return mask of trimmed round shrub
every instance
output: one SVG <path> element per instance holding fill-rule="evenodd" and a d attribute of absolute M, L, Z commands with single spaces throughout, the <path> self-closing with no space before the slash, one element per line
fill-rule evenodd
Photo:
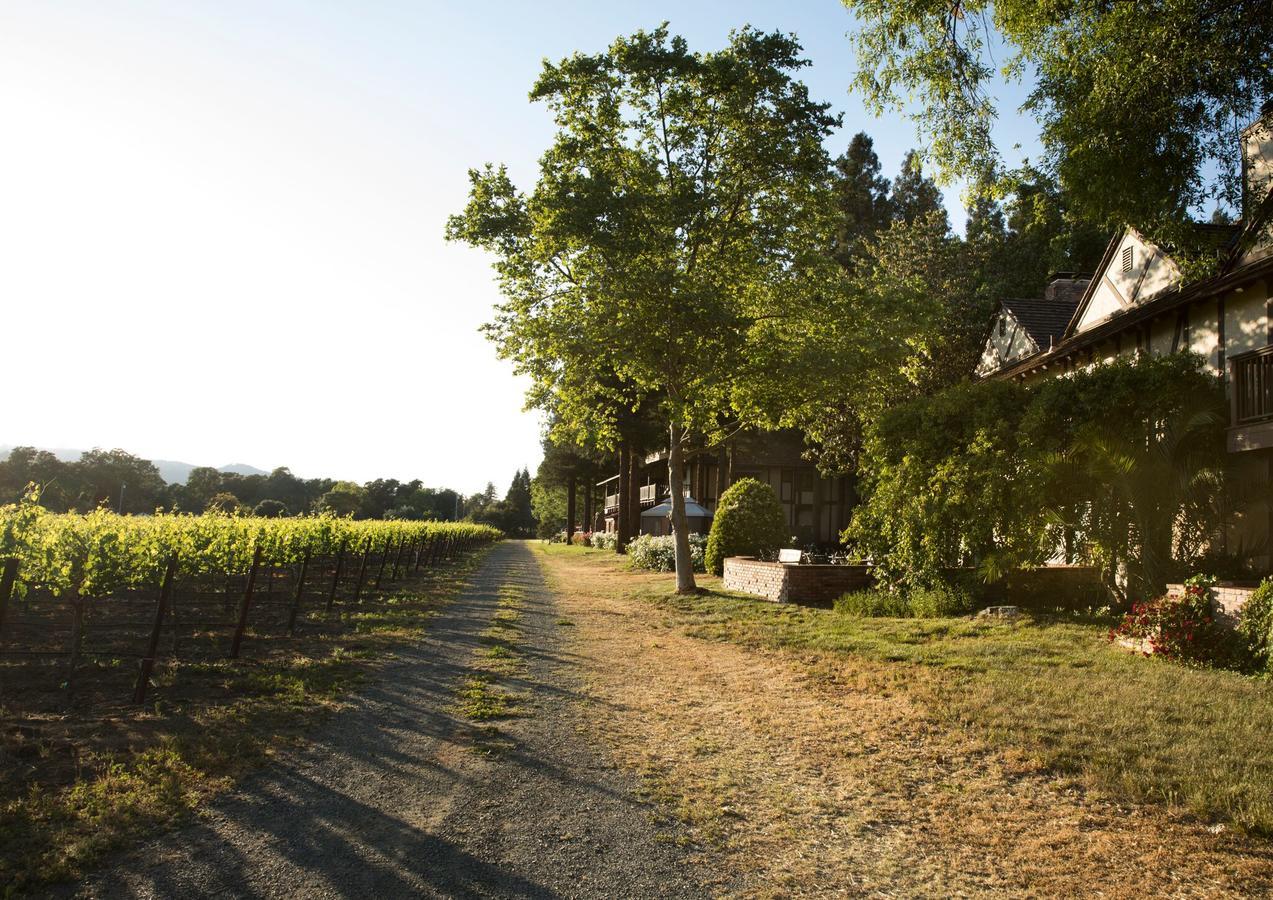
<path fill-rule="evenodd" d="M 721 495 L 707 542 L 706 561 L 707 571 L 721 576 L 725 558 L 733 556 L 759 556 L 765 553 L 772 553 L 782 547 L 788 536 L 787 523 L 778 498 L 770 486 L 752 478 L 743 478 L 732 485 Z"/>

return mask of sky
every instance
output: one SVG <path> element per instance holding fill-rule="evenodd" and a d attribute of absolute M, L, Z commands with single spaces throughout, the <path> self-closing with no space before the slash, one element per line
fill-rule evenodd
<path fill-rule="evenodd" d="M 470 493 L 539 461 L 540 420 L 522 409 L 525 386 L 479 331 L 500 298 L 483 253 L 443 241 L 444 220 L 464 204 L 469 167 L 506 162 L 516 183 L 529 189 L 552 130 L 546 109 L 526 99 L 543 59 L 601 50 L 617 36 L 666 21 L 696 49 L 716 49 L 742 24 L 797 34 L 814 66 L 802 75 L 813 95 L 844 114 L 844 126 L 827 147 L 838 156 L 858 129 L 872 134 L 886 175 L 895 174 L 907 149 L 920 143 L 911 123 L 898 115 L 875 120 L 847 90 L 855 68 L 847 35 L 854 23 L 838 0 L 783 2 L 389 2 L 385 0 L 224 0 L 0 2 L 0 339 L 10 392 L 0 427 L 0 444 L 123 448 L 142 456 L 215 466 L 240 461 L 266 469 L 284 465 L 302 477 L 421 479 Z M 1005 87 L 1000 146 L 1036 150 L 1032 127 L 1012 114 L 1022 89 Z M 960 228 L 958 189 L 946 198 Z"/>

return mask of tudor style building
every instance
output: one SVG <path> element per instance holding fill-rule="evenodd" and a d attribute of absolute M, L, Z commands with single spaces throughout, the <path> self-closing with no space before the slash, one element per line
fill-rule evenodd
<path fill-rule="evenodd" d="M 979 377 L 1031 380 L 1061 375 L 1127 354 L 1191 351 L 1202 356 L 1210 370 L 1223 380 L 1231 403 L 1228 445 L 1236 471 L 1251 485 L 1263 487 L 1229 537 L 1248 550 L 1255 565 L 1268 569 L 1273 561 L 1273 502 L 1269 499 L 1273 478 L 1273 150 L 1273 108 L 1267 103 L 1261 117 L 1242 132 L 1243 220 L 1235 225 L 1194 225 L 1194 249 L 1215 253 L 1220 263 L 1215 276 L 1188 282 L 1169 249 L 1156 245 L 1131 226 L 1114 235 L 1096 272 L 1089 278 L 1063 275 L 1052 282 L 1041 300 L 1004 300 L 996 310 L 977 371 Z"/>
<path fill-rule="evenodd" d="M 706 532 L 721 493 L 738 479 L 752 477 L 771 485 L 782 506 L 792 535 L 801 544 L 839 544 L 839 534 L 847 525 L 855 496 L 849 477 L 823 478 L 814 464 L 802 457 L 803 444 L 799 433 L 792 431 L 765 432 L 746 432 L 735 436 L 720 446 L 686 453 L 684 492 L 710 514 L 698 517 L 699 530 Z M 667 452 L 651 453 L 636 462 L 636 478 L 639 488 L 633 513 L 633 533 L 666 533 L 667 524 L 662 517 L 641 515 L 669 499 Z M 615 475 L 597 484 L 604 492 L 603 510 L 595 526 L 617 532 L 620 503 L 620 475 Z"/>

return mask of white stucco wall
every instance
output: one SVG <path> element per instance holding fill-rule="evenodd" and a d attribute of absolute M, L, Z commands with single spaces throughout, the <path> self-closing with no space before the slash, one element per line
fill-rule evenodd
<path fill-rule="evenodd" d="M 1037 352 L 1039 349 L 1019 322 L 1006 310 L 1001 309 L 994 321 L 981 358 L 976 370 L 978 375 L 986 375 L 1004 366 Z M 1001 323 L 1005 332 L 1000 336 Z"/>
<path fill-rule="evenodd" d="M 1075 330 L 1081 332 L 1106 319 L 1111 315 L 1145 300 L 1179 281 L 1180 273 L 1175 264 L 1152 244 L 1146 241 L 1133 229 L 1128 229 L 1123 236 L 1106 269 L 1097 275 L 1096 286 Z M 1123 268 L 1124 252 L 1131 250 L 1131 267 L 1127 272 Z"/>

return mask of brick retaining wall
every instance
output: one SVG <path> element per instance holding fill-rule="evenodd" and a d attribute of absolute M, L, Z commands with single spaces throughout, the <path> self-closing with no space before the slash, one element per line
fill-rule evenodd
<path fill-rule="evenodd" d="M 828 605 L 844 593 L 869 587 L 873 582 L 869 566 L 815 564 L 790 564 L 757 560 L 753 557 L 731 557 L 724 561 L 724 586 L 728 589 L 759 596 L 775 602 L 789 602 L 819 605 Z"/>

